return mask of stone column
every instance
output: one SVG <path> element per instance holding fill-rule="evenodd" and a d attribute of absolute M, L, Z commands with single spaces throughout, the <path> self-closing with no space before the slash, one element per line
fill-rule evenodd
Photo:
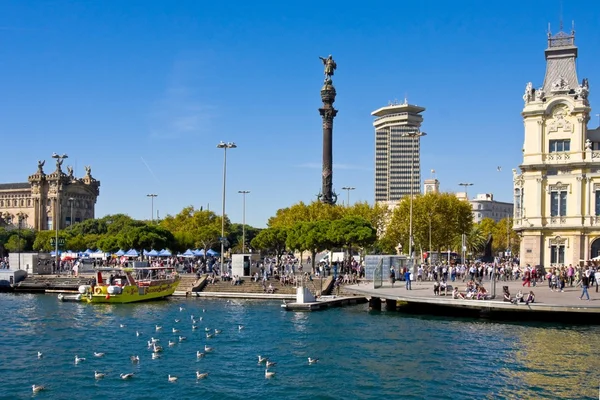
<path fill-rule="evenodd" d="M 321 90 L 321 98 L 323 103 L 323 107 L 319 109 L 320 115 L 322 116 L 323 130 L 322 184 L 321 195 L 321 202 L 332 205 L 336 203 L 338 197 L 333 193 L 332 172 L 332 146 L 333 120 L 338 112 L 333 106 L 336 95 L 336 91 L 330 79 L 326 80 L 324 85 Z"/>

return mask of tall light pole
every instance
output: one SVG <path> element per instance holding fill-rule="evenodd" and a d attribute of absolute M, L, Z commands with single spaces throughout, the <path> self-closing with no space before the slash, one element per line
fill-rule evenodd
<path fill-rule="evenodd" d="M 413 239 L 413 197 L 414 169 L 414 165 L 415 143 L 420 137 L 428 135 L 426 133 L 419 130 L 410 131 L 401 133 L 401 136 L 410 137 L 412 144 L 411 158 L 410 187 L 410 196 L 409 201 L 410 205 L 409 214 L 409 249 L 411 266 L 414 272 Z"/>
<path fill-rule="evenodd" d="M 350 192 L 351 190 L 355 190 L 355 187 L 346 186 L 341 188 L 343 189 L 341 190 L 346 190 L 347 192 L 347 205 L 349 208 L 350 204 Z"/>
<path fill-rule="evenodd" d="M 17 214 L 18 222 L 18 248 L 19 258 L 18 265 L 18 269 L 21 270 L 21 253 L 22 249 L 21 240 L 21 234 L 20 236 L 21 230 L 21 225 L 22 221 L 26 215 L 22 212 L 18 212 Z"/>
<path fill-rule="evenodd" d="M 157 194 L 146 194 L 148 195 L 146 196 L 151 198 L 151 221 L 152 225 L 154 221 L 154 211 L 153 204 L 154 198 L 158 196 Z"/>
<path fill-rule="evenodd" d="M 246 253 L 245 248 L 245 224 L 246 204 L 246 194 L 250 194 L 250 191 L 245 190 L 241 190 L 237 192 L 241 194 L 242 194 L 243 198 L 243 241 L 242 255 Z"/>
<path fill-rule="evenodd" d="M 72 230 L 73 222 L 73 206 L 74 198 L 70 197 L 68 200 L 70 205 L 70 226 Z"/>
<path fill-rule="evenodd" d="M 58 178 L 56 190 L 56 201 L 54 210 L 55 212 L 55 218 L 53 219 L 55 223 L 55 266 L 57 270 L 60 268 L 60 260 L 58 251 L 59 247 L 58 233 L 59 229 L 60 221 L 60 203 L 59 199 L 60 191 L 60 182 L 62 177 L 62 173 L 61 166 L 64 159 L 68 158 L 67 154 L 60 155 L 56 153 L 52 153 L 52 158 L 56 159 L 56 163 L 58 175 Z"/>
<path fill-rule="evenodd" d="M 473 183 L 459 183 L 459 186 L 463 186 L 464 187 L 466 200 L 469 201 L 467 189 L 469 186 L 473 186 Z"/>
<path fill-rule="evenodd" d="M 222 205 L 222 218 L 221 243 L 220 272 L 223 276 L 224 262 L 225 238 L 225 211 L 226 189 L 226 179 L 227 149 L 237 148 L 237 145 L 233 142 L 226 142 L 221 141 L 216 147 L 224 150 L 223 175 L 223 182 Z"/>

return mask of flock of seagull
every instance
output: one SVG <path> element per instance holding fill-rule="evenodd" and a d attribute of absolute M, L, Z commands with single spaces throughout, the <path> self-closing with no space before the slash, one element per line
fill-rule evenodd
<path fill-rule="evenodd" d="M 159 343 L 161 339 L 152 337 L 147 341 L 148 349 L 152 351 L 152 360 L 159 359 L 163 348 Z M 275 372 L 269 370 L 269 368 L 274 367 L 277 363 L 270 360 L 266 357 L 258 356 L 258 365 L 265 364 L 265 378 L 268 379 L 275 377 Z M 179 335 L 179 329 L 172 328 L 171 332 L 178 335 L 177 340 L 168 340 L 168 347 L 172 347 L 179 343 L 186 341 L 187 337 Z M 204 344 L 203 351 L 196 350 L 196 359 L 204 358 L 207 353 L 213 352 L 214 348 Z M 207 326 L 204 330 L 207 339 L 212 338 L 222 333 L 222 330 L 218 329 L 211 330 Z M 203 317 L 196 317 L 192 314 L 190 317 L 193 331 L 198 330 L 198 322 L 203 320 Z M 33 384 L 32 388 L 33 394 L 46 390 L 46 386 Z M 127 380 L 134 377 L 135 373 L 131 372 L 129 373 L 120 373 L 119 378 L 123 380 Z M 208 377 L 209 373 L 205 372 L 196 371 L 196 380 L 201 380 Z M 98 371 L 94 371 L 94 379 L 99 380 L 105 378 L 106 374 Z M 74 364 L 77 365 L 86 361 L 86 358 L 75 355 Z M 178 376 L 168 374 L 168 382 L 173 383 L 178 382 Z M 131 355 L 130 359 L 133 364 L 138 364 L 141 358 L 137 355 Z M 105 356 L 105 352 L 93 352 L 94 358 L 100 358 Z M 315 364 L 320 360 L 308 357 L 308 365 Z M 159 325 L 155 325 L 155 332 L 161 332 L 164 328 Z M 37 351 L 37 358 L 40 359 L 44 357 L 44 353 Z M 238 332 L 245 329 L 244 325 L 237 325 Z M 136 336 L 139 337 L 143 334 L 136 330 Z M 182 319 L 176 318 L 174 323 L 179 323 Z M 120 324 L 119 328 L 125 328 L 125 324 Z M 184 311 L 184 307 L 179 307 L 180 312 Z M 205 308 L 201 312 L 206 313 Z"/>

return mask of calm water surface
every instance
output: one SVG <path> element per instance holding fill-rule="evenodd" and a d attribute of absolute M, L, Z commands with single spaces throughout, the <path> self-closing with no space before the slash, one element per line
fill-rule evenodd
<path fill-rule="evenodd" d="M 366 305 L 311 313 L 283 312 L 276 302 L 183 299 L 128 305 L 93 305 L 57 302 L 56 296 L 0 294 L 2 317 L 0 323 L 0 399 L 32 398 L 31 384 L 45 385 L 47 390 L 32 397 L 41 399 L 105 398 L 142 399 L 184 399 L 196 397 L 206 399 L 393 399 L 397 398 L 416 399 L 482 399 L 515 398 L 522 399 L 597 398 L 600 369 L 600 327 L 500 324 L 471 320 L 408 317 L 397 313 L 368 313 Z M 256 364 L 259 353 L 276 362 L 274 379 L 265 379 L 263 366 Z M 152 360 L 146 341 L 152 336 L 160 338 L 164 351 L 160 359 Z M 215 348 L 202 359 L 196 359 L 196 353 L 206 344 Z M 205 327 L 221 329 L 222 333 L 210 339 L 205 338 Z M 135 377 L 128 381 L 120 380 L 118 374 L 135 371 Z M 190 318 L 192 314 L 203 319 L 193 332 Z M 176 340 L 180 334 L 188 339 L 169 348 L 167 340 Z M 206 380 L 195 380 L 195 371 L 210 373 Z M 106 373 L 106 379 L 94 380 L 94 371 Z M 74 355 L 87 358 L 85 362 L 74 365 Z M 307 357 L 320 358 L 319 363 L 308 366 Z M 140 364 L 132 364 L 130 355 L 140 355 Z M 168 383 L 168 373 L 180 379 L 175 383 Z M 103 358 L 93 357 L 94 351 L 107 353 Z M 43 359 L 36 358 L 38 350 L 44 353 Z M 157 324 L 164 327 L 160 332 L 154 331 Z"/>

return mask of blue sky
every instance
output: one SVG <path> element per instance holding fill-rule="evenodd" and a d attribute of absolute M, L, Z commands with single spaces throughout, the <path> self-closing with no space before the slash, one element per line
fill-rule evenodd
<path fill-rule="evenodd" d="M 560 1 L 440 1 L 368 3 L 343 2 L 151 1 L 0 1 L 0 133 L 3 140 L 2 182 L 20 182 L 36 170 L 36 160 L 47 159 L 46 173 L 53 169 L 52 152 L 67 153 L 77 175 L 81 177 L 87 164 L 102 185 L 96 209 L 98 216 L 121 212 L 146 220 L 152 212 L 147 193 L 158 193 L 155 204 L 161 215 L 176 213 L 189 204 L 221 212 L 223 151 L 216 148 L 218 141 L 235 141 L 239 148 L 228 151 L 227 213 L 234 222 L 242 221 L 242 199 L 237 190 L 248 190 L 246 223 L 261 227 L 279 208 L 314 199 L 321 185 L 321 119 L 318 112 L 323 69 L 318 57 L 333 54 L 338 66 L 334 80 L 339 112 L 334 124 L 334 189 L 352 185 L 351 201 L 374 201 L 374 134 L 370 112 L 396 99 L 424 106 L 422 163 L 423 179 L 435 168 L 442 190 L 459 191 L 458 182 L 473 182 L 470 194 L 492 192 L 498 200 L 511 201 L 511 170 L 520 164 L 523 138 L 522 95 L 529 80 L 538 88 L 544 80 L 547 22 L 555 33 L 559 26 Z M 592 108 L 596 107 L 595 85 L 599 82 L 600 3 L 566 1 L 562 11 L 567 29 L 576 22 L 576 42 L 580 50 L 578 78 L 590 78 Z M 594 111 L 590 127 L 599 123 Z"/>

